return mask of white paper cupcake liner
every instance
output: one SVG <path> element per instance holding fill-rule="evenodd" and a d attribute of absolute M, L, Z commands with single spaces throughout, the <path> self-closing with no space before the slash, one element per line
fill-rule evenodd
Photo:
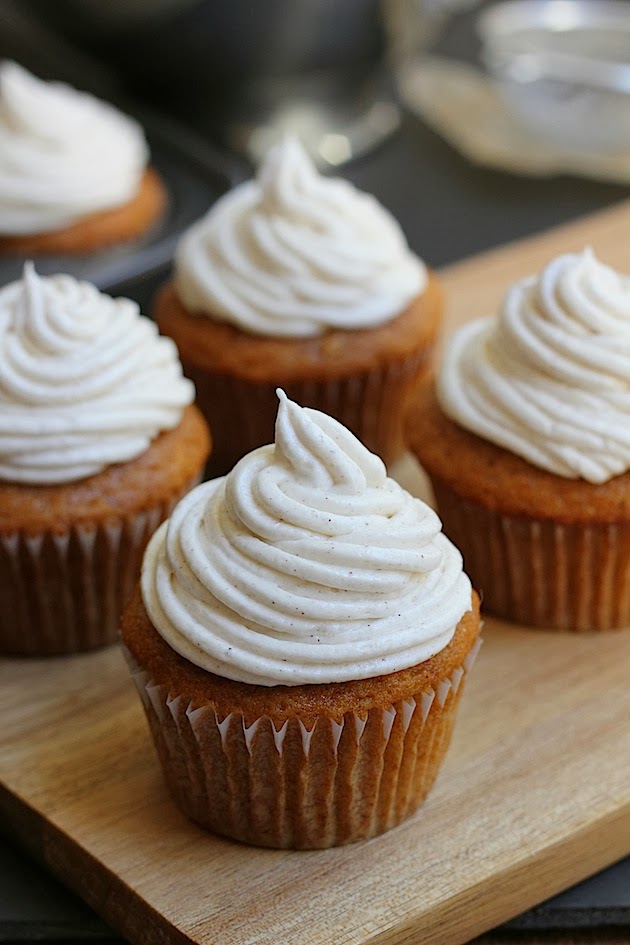
<path fill-rule="evenodd" d="M 454 496 L 451 490 L 434 483 L 436 500 L 444 531 L 462 552 L 466 571 L 482 595 L 484 611 L 527 625 L 577 631 L 597 631 L 630 626 L 630 523 L 562 523 L 509 516 Z"/>
<path fill-rule="evenodd" d="M 26 534 L 20 531 L 0 535 L 0 652 L 11 655 L 38 656 L 65 654 L 94 649 L 117 641 L 120 615 L 139 577 L 143 552 L 149 539 L 160 523 L 167 518 L 180 497 L 198 482 L 196 478 L 167 502 L 127 517 L 113 518 L 99 525 L 79 525 L 60 532 L 46 531 L 39 534 Z"/>
<path fill-rule="evenodd" d="M 185 363 L 186 374 L 196 383 L 197 402 L 215 434 L 209 468 L 212 473 L 222 474 L 229 470 L 243 455 L 260 446 L 273 441 L 277 404 L 276 388 L 281 385 L 289 397 L 303 406 L 313 407 L 333 416 L 345 425 L 371 450 L 390 465 L 404 450 L 403 433 L 406 413 L 418 388 L 429 375 L 432 348 L 428 349 L 375 370 L 329 380 L 284 380 L 280 375 L 272 382 L 255 382 L 229 376 L 209 374 Z"/>
<path fill-rule="evenodd" d="M 194 707 L 186 695 L 173 696 L 165 685 L 155 684 L 126 649 L 131 675 L 142 700 L 164 774 L 177 803 L 189 817 L 214 832 L 251 844 L 284 848 L 323 848 L 377 835 L 411 815 L 428 793 L 449 743 L 465 676 L 471 669 L 482 641 L 477 640 L 461 667 L 456 668 L 439 686 L 384 708 L 371 708 L 364 716 L 348 712 L 339 721 L 322 716 L 309 724 L 295 716 L 276 726 L 269 716 L 247 721 L 238 711 L 221 718 L 211 706 Z"/>

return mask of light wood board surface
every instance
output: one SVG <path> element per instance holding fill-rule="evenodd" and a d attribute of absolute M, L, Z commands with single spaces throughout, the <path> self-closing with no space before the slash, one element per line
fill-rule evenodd
<path fill-rule="evenodd" d="M 185 820 L 173 806 L 162 783 L 139 702 L 118 649 L 51 661 L 0 660 L 0 810 L 24 843 L 134 945 L 187 942 L 216 945 L 459 945 L 630 852 L 630 631 L 578 636 L 537 631 L 487 620 L 484 645 L 465 692 L 452 748 L 428 802 L 414 818 L 382 837 L 336 850 L 296 853 L 248 848 L 208 835 Z M 449 295 L 449 323 L 493 312 L 508 282 L 537 270 L 554 254 L 591 244 L 604 261 L 630 272 L 630 202 L 574 224 L 453 266 L 442 274 Z M 402 480 L 420 489 L 418 472 L 409 460 L 396 470 Z"/>

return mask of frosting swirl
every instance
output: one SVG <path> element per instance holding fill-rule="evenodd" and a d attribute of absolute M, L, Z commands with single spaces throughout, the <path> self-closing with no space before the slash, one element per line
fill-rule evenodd
<path fill-rule="evenodd" d="M 444 412 L 460 425 L 544 469 L 561 476 L 601 483 L 630 469 L 630 279 L 602 265 L 588 249 L 578 255 L 566 254 L 551 261 L 540 275 L 522 280 L 507 292 L 498 319 L 485 319 L 463 326 L 450 341 L 438 379 L 438 396 Z"/>
<path fill-rule="evenodd" d="M 119 206 L 131 200 L 137 191 L 148 159 L 148 150 L 142 129 L 137 123 L 110 105 L 63 83 L 41 81 L 13 61 L 0 64 L 0 234 L 11 235 L 42 233 L 62 228 L 91 213 Z"/>
<path fill-rule="evenodd" d="M 323 178 L 295 139 L 287 139 L 269 153 L 256 180 L 242 184 L 223 197 L 182 237 L 175 258 L 175 281 L 179 297 L 190 313 L 204 313 L 256 334 L 297 337 L 315 336 L 330 328 L 359 329 L 380 325 L 400 314 L 415 296 L 423 291 L 427 277 L 423 262 L 410 251 L 400 228 L 392 216 L 372 196 L 362 193 L 345 180 Z"/>
<path fill-rule="evenodd" d="M 383 463 L 337 421 L 318 411 L 297 406 L 281 392 L 275 444 L 257 449 L 242 459 L 227 477 L 202 484 L 179 503 L 170 520 L 157 531 L 146 552 L 142 577 L 143 601 L 153 625 L 171 647 L 192 662 L 223 677 L 259 685 L 327 683 L 388 674 L 426 660 L 448 644 L 461 617 L 471 606 L 471 584 L 462 570 L 461 555 L 441 532 L 441 521 L 431 509 L 388 478 Z"/>
<path fill-rule="evenodd" d="M 194 400 L 194 386 L 184 378 L 174 342 L 158 335 L 156 324 L 140 314 L 136 302 L 123 298 L 114 299 L 98 291 L 94 286 L 65 274 L 40 279 L 31 264 L 26 264 L 22 281 L 13 282 L 0 290 L 0 479 L 14 482 L 44 484 L 70 482 L 96 473 L 111 464 L 128 461 L 142 454 L 159 431 L 176 427 L 186 406 Z"/>

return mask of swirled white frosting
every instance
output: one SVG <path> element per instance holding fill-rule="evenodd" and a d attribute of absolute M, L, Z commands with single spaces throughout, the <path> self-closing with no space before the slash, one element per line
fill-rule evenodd
<path fill-rule="evenodd" d="M 579 255 L 563 255 L 550 262 L 539 276 L 525 279 L 508 290 L 498 319 L 486 319 L 463 326 L 450 341 L 439 375 L 437 392 L 444 412 L 463 427 L 557 475 L 601 483 L 630 469 L 630 279 L 601 264 L 589 249 Z"/>
<path fill-rule="evenodd" d="M 143 600 L 152 623 L 171 647 L 192 662 L 223 677 L 260 685 L 325 683 L 383 675 L 420 663 L 447 646 L 462 615 L 471 608 L 471 584 L 462 570 L 462 557 L 442 533 L 440 520 L 432 510 L 387 477 L 384 464 L 339 423 L 318 411 L 299 407 L 280 392 L 281 401 L 276 426 L 276 442 L 247 454 L 227 477 L 204 483 L 180 502 L 169 522 L 158 530 L 146 551 L 142 579 Z"/>
<path fill-rule="evenodd" d="M 69 482 L 97 473 L 110 464 L 128 461 L 142 454 L 159 432 L 177 426 L 185 406 L 194 400 L 193 384 L 183 376 L 174 342 L 158 335 L 155 323 L 140 314 L 136 302 L 123 298 L 115 299 L 99 292 L 94 286 L 64 274 L 40 279 L 31 264 L 26 264 L 22 281 L 13 282 L 0 290 L 0 479 L 12 482 L 42 484 Z"/>
<path fill-rule="evenodd" d="M 291 337 L 319 335 L 329 328 L 360 329 L 382 324 L 400 314 L 415 296 L 423 291 L 427 277 L 424 263 L 410 251 L 398 223 L 372 196 L 362 193 L 345 180 L 322 178 L 296 139 L 287 139 L 270 152 L 256 179 L 242 184 L 223 197 L 182 237 L 175 258 L 176 291 L 187 310 L 229 322 L 251 333 Z"/>
<path fill-rule="evenodd" d="M 129 201 L 136 193 L 148 159 L 148 151 L 143 132 L 137 123 L 108 104 L 62 83 L 41 81 L 14 62 L 6 61 L 0 65 L 0 234 L 11 235 L 42 233 L 60 229 L 91 213 L 116 207 Z"/>

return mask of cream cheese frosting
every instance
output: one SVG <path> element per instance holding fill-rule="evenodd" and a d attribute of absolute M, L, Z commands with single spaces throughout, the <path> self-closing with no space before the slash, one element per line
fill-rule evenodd
<path fill-rule="evenodd" d="M 448 645 L 462 616 L 471 608 L 471 584 L 462 569 L 462 556 L 442 533 L 438 515 L 387 476 L 385 466 L 342 425 L 319 411 L 297 406 L 280 391 L 275 444 L 262 447 L 245 456 L 226 477 L 201 484 L 179 503 L 170 519 L 156 532 L 145 553 L 141 589 L 148 616 L 164 640 L 186 659 L 215 674 L 245 683 L 269 686 L 337 682 L 383 675 L 423 662 Z"/>
<path fill-rule="evenodd" d="M 175 286 L 182 303 L 192 313 L 208 315 L 253 333 L 291 337 L 316 336 L 331 328 L 361 329 L 383 324 L 400 314 L 423 290 L 428 276 L 423 262 L 410 251 L 399 225 L 374 197 L 361 192 L 345 180 L 321 177 L 298 141 L 288 138 L 269 153 L 255 180 L 241 184 L 218 201 L 181 239 L 175 258 Z"/>
<path fill-rule="evenodd" d="M 141 455 L 160 431 L 176 427 L 185 407 L 194 400 L 194 386 L 184 378 L 174 342 L 159 335 L 155 323 L 141 315 L 135 302 L 125 298 L 110 298 L 91 285 L 64 274 L 40 279 L 31 263 L 26 265 L 23 278 L 0 289 L 0 479 L 17 483 L 44 484 L 71 482 L 96 473 L 111 464 L 129 461 Z"/>
<path fill-rule="evenodd" d="M 498 319 L 482 319 L 462 327 L 449 342 L 438 378 L 438 395 L 443 411 L 461 426 L 557 475 L 601 483 L 630 469 L 630 279 L 599 262 L 589 248 L 578 254 L 565 254 L 551 261 L 540 274 L 518 282 L 506 294 Z"/>
<path fill-rule="evenodd" d="M 6 61 L 0 64 L 0 234 L 13 235 L 43 233 L 63 228 L 89 214 L 123 205 L 133 198 L 137 191 L 148 160 L 148 149 L 142 129 L 137 123 L 110 105 L 63 83 L 42 81 L 14 62 Z"/>

